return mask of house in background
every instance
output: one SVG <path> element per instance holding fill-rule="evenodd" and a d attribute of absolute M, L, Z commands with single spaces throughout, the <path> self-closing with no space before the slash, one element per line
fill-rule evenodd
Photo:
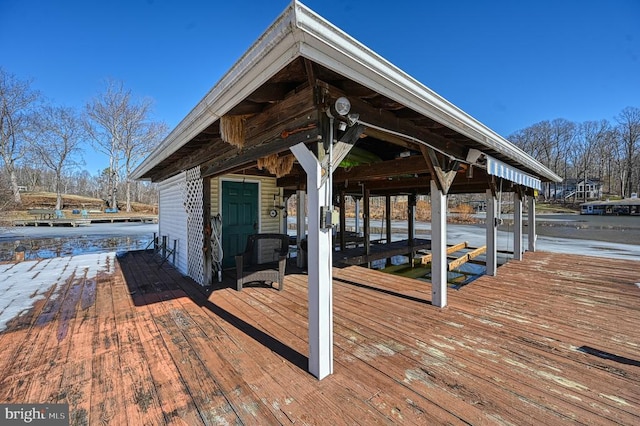
<path fill-rule="evenodd" d="M 579 179 L 571 178 L 563 181 L 563 182 L 552 185 L 552 195 L 554 199 L 559 200 L 571 201 L 575 199 L 579 201 L 582 200 L 591 200 L 600 199 L 603 195 L 603 183 L 598 179 L 586 178 L 588 179 Z"/>
<path fill-rule="evenodd" d="M 544 182 L 561 182 L 560 178 L 539 162 L 300 3 L 294 0 L 265 32 L 134 172 L 134 178 L 159 182 L 159 233 L 177 242 L 176 267 L 204 286 L 212 280 L 212 255 L 220 254 L 210 239 L 220 227 L 224 267 L 233 266 L 229 260 L 243 249 L 247 235 L 254 233 L 287 233 L 281 207 L 288 196 L 297 194 L 297 243 L 300 248 L 306 233 L 308 264 L 309 372 L 321 379 L 333 371 L 333 323 L 332 296 L 333 232 L 344 227 L 344 209 L 337 209 L 346 196 L 363 196 L 366 219 L 370 197 L 409 195 L 410 201 L 428 193 L 431 200 L 432 305 L 442 307 L 447 305 L 447 250 L 446 231 L 447 201 L 448 194 L 484 193 L 486 202 L 487 275 L 496 275 L 498 201 L 501 191 L 514 192 L 514 260 L 523 258 L 523 201 L 529 201 L 529 250 L 535 250 L 535 195 Z M 362 259 L 372 254 L 366 223 Z M 409 254 L 415 241 L 412 234 L 405 244 Z M 415 202 L 409 202 L 409 220 L 415 213 Z"/>

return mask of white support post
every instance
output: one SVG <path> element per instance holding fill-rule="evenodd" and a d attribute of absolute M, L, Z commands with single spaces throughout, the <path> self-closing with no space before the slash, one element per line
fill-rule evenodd
<path fill-rule="evenodd" d="M 536 245 L 536 241 L 537 237 L 536 230 L 535 197 L 533 196 L 528 196 L 528 250 L 535 253 Z"/>
<path fill-rule="evenodd" d="M 486 192 L 486 203 L 487 207 L 486 212 L 486 274 L 494 276 L 497 274 L 497 228 L 496 223 L 497 199 L 490 188 Z"/>
<path fill-rule="evenodd" d="M 297 196 L 296 217 L 297 219 L 296 242 L 298 250 L 298 254 L 296 259 L 296 263 L 299 268 L 304 268 L 305 266 L 304 256 L 302 254 L 302 250 L 301 245 L 302 241 L 305 237 L 306 231 L 306 216 L 305 212 L 306 204 L 306 195 L 305 191 L 301 190 L 297 190 L 296 194 Z"/>
<path fill-rule="evenodd" d="M 523 260 L 523 223 L 522 218 L 523 202 L 521 194 L 519 191 L 514 191 L 514 260 Z"/>
<path fill-rule="evenodd" d="M 320 207 L 325 204 L 325 200 L 330 199 L 330 190 L 329 179 L 322 180 L 321 166 L 314 154 L 302 143 L 291 147 L 291 150 L 307 174 L 308 228 L 308 289 L 309 343 L 309 372 L 320 380 L 333 373 L 333 333 L 332 310 L 332 233 L 330 228 L 320 229 Z"/>
<path fill-rule="evenodd" d="M 444 308 L 447 304 L 447 250 L 446 237 L 447 197 L 438 187 L 435 181 L 431 180 L 430 184 L 431 210 L 431 240 L 432 262 L 431 280 L 432 284 L 432 305 Z"/>

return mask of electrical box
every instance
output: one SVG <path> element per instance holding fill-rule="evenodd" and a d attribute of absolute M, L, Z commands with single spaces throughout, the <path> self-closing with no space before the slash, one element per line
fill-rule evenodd
<path fill-rule="evenodd" d="M 323 206 L 320 210 L 320 229 L 333 228 L 339 224 L 339 212 L 327 206 Z"/>

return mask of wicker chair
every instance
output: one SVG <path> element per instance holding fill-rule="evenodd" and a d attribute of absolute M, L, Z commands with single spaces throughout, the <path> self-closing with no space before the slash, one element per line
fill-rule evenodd
<path fill-rule="evenodd" d="M 254 234 L 248 236 L 245 252 L 236 256 L 237 291 L 241 291 L 245 283 L 253 282 L 278 283 L 278 290 L 282 290 L 285 272 L 286 262 L 288 251 L 289 237 L 284 234 Z"/>

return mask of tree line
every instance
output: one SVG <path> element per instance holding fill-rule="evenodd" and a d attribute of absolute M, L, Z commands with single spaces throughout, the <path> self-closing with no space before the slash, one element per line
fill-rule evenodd
<path fill-rule="evenodd" d="M 90 196 L 103 199 L 109 207 L 120 207 L 122 203 L 126 211 L 131 211 L 131 202 L 157 202 L 156 189 L 153 184 L 131 181 L 131 174 L 137 164 L 166 135 L 168 128 L 165 123 L 152 120 L 152 101 L 148 99 L 135 99 L 130 91 L 120 81 L 106 80 L 103 91 L 87 102 L 82 110 L 52 104 L 39 92 L 33 89 L 31 81 L 21 79 L 0 67 L 0 156 L 2 160 L 3 171 L 0 182 L 0 207 L 12 204 L 19 206 L 21 202 L 21 191 L 25 188 L 56 192 L 56 209 L 62 209 L 62 193 Z M 90 150 L 101 152 L 108 157 L 108 166 L 93 175 L 83 169 L 83 156 Z"/>
<path fill-rule="evenodd" d="M 565 180 L 572 179 L 579 181 L 584 179 L 596 180 L 603 184 L 605 194 L 620 196 L 624 198 L 630 197 L 632 193 L 640 193 L 640 109 L 635 107 L 625 107 L 611 122 L 605 119 L 598 121 L 589 121 L 577 123 L 562 119 L 540 122 L 511 134 L 508 139 L 535 158 Z M 559 193 L 560 184 L 550 184 L 545 186 L 543 196 L 547 199 L 564 199 L 564 194 Z M 572 201 L 577 201 L 575 194 Z"/>
<path fill-rule="evenodd" d="M 19 205 L 21 188 L 48 190 L 57 194 L 56 208 L 62 208 L 62 193 L 91 196 L 105 200 L 110 207 L 119 206 L 119 194 L 124 194 L 125 209 L 129 212 L 133 201 L 152 203 L 157 201 L 156 187 L 152 184 L 132 181 L 130 176 L 137 163 L 159 143 L 168 131 L 167 124 L 151 120 L 152 101 L 148 99 L 135 99 L 120 81 L 107 80 L 103 91 L 87 102 L 82 110 L 52 104 L 40 93 L 32 88 L 31 81 L 20 79 L 0 67 L 0 154 L 3 170 L 0 180 L 0 208 L 10 202 Z M 640 108 L 626 107 L 611 121 L 605 120 L 577 123 L 562 119 L 543 121 L 513 133 L 507 138 L 564 179 L 596 179 L 604 184 L 605 193 L 627 197 L 640 191 Z M 108 166 L 93 175 L 82 168 L 82 155 L 92 149 L 105 154 L 109 160 Z M 557 184 L 545 185 L 542 196 L 547 199 L 558 199 L 559 189 Z"/>

